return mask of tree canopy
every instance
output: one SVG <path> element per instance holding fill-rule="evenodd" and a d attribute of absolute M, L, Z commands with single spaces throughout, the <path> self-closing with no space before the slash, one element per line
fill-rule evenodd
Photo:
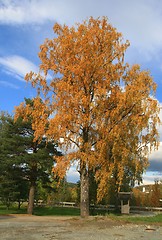
<path fill-rule="evenodd" d="M 102 199 L 106 191 L 107 182 L 111 180 L 115 172 L 119 191 L 125 173 L 129 172 L 133 180 L 141 180 L 141 176 L 148 163 L 148 154 L 151 149 L 158 147 L 158 138 L 157 125 L 159 121 L 158 115 L 159 109 L 157 100 L 154 98 L 156 89 L 156 85 L 150 75 L 149 71 L 141 70 L 139 65 L 135 65 L 131 66 L 124 61 L 124 54 L 129 45 L 128 41 L 124 42 L 122 35 L 111 25 L 105 17 L 94 19 L 92 17 L 82 23 L 78 24 L 74 27 L 69 27 L 66 25 L 55 24 L 53 29 L 56 37 L 52 39 L 46 39 L 44 43 L 40 47 L 39 57 L 41 61 L 39 74 L 31 72 L 26 75 L 25 79 L 32 83 L 33 87 L 37 88 L 38 94 L 34 101 L 35 108 L 33 112 L 22 103 L 16 110 L 17 115 L 23 111 L 24 117 L 32 115 L 35 134 L 35 141 L 44 135 L 50 140 L 56 138 L 61 146 L 65 146 L 67 150 L 70 148 L 76 148 L 64 156 L 58 157 L 54 171 L 61 177 L 65 176 L 66 171 L 73 162 L 77 161 L 77 168 L 80 173 L 81 179 L 81 215 L 84 216 L 88 215 L 88 187 L 89 171 L 94 171 L 96 180 L 98 181 L 98 199 Z M 43 94 L 44 101 L 40 103 L 39 99 Z M 59 141 L 60 137 L 64 141 Z"/>
<path fill-rule="evenodd" d="M 56 144 L 52 141 L 47 144 L 45 137 L 38 141 L 33 142 L 34 136 L 34 131 L 31 125 L 31 118 L 27 118 L 25 122 L 20 116 L 15 122 L 13 117 L 7 114 L 0 114 L 0 164 L 2 173 L 1 178 L 1 182 L 0 186 L 2 187 L 5 194 L 2 195 L 11 200 L 15 199 L 16 200 L 25 198 L 25 201 L 28 197 L 29 202 L 28 209 L 28 213 L 32 214 L 33 210 L 35 195 L 36 186 L 38 181 L 40 181 L 47 184 L 50 180 L 49 176 L 52 174 L 52 168 L 54 164 L 54 160 L 53 155 L 59 154 L 56 149 Z M 25 104 L 32 106 L 32 100 L 26 98 Z M 8 198 L 9 195 L 16 197 Z M 29 192 L 25 194 L 23 190 Z"/>

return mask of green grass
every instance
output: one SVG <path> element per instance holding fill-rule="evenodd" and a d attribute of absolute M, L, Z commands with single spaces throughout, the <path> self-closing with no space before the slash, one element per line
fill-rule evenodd
<path fill-rule="evenodd" d="M 62 207 L 36 207 L 34 210 L 34 215 L 41 216 L 79 216 L 80 214 L 80 209 L 76 208 Z"/>
<path fill-rule="evenodd" d="M 154 216 L 146 216 L 140 215 L 142 216 L 129 215 L 113 214 L 109 214 L 103 211 L 96 210 L 92 212 L 91 211 L 91 215 L 106 215 L 107 217 L 117 221 L 120 221 L 134 223 L 162 224 L 162 214 L 158 214 Z M 34 210 L 34 215 L 39 216 L 79 216 L 80 214 L 80 209 L 76 208 L 64 207 L 35 207 Z M 18 210 L 16 205 L 11 207 L 8 211 L 4 205 L 0 205 L 0 215 L 17 214 L 25 214 L 27 213 L 27 209 L 26 206 L 22 206 L 20 210 Z"/>
<path fill-rule="evenodd" d="M 12 206 L 8 209 L 7 210 L 6 206 L 2 205 L 0 205 L 0 215 L 15 214 L 25 214 L 26 212 L 26 208 L 22 207 L 21 209 L 18 209 L 17 206 Z"/>
<path fill-rule="evenodd" d="M 162 214 L 158 214 L 154 216 L 135 216 L 117 215 L 119 216 L 112 214 L 110 215 L 109 216 L 109 217 L 115 220 L 124 221 L 132 223 L 150 223 L 148 224 L 155 223 L 153 224 L 158 223 L 162 224 Z"/>
<path fill-rule="evenodd" d="M 34 215 L 41 216 L 79 216 L 80 214 L 80 209 L 76 208 L 62 207 L 35 207 L 34 210 Z M 22 206 L 20 210 L 17 209 L 17 206 L 13 206 L 8 209 L 10 210 L 7 210 L 6 206 L 2 205 L 0 205 L 0 215 L 17 214 L 26 214 L 27 212 L 27 208 Z"/>
<path fill-rule="evenodd" d="M 140 222 L 155 223 L 162 223 L 162 214 L 157 214 L 159 215 L 148 217 L 127 217 L 126 219 L 127 221 L 136 222 Z"/>

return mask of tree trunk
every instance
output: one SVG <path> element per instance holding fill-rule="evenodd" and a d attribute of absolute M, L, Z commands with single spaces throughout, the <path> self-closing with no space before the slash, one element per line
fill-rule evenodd
<path fill-rule="evenodd" d="M 35 182 L 32 182 L 30 186 L 29 195 L 29 199 L 27 213 L 29 214 L 33 214 L 34 205 L 34 201 L 35 189 Z"/>
<path fill-rule="evenodd" d="M 88 172 L 85 165 L 81 168 L 80 175 L 81 188 L 80 203 L 80 213 L 81 217 L 88 217 L 89 215 L 89 177 Z"/>
<path fill-rule="evenodd" d="M 18 210 L 20 210 L 21 204 L 20 198 L 18 201 Z"/>
<path fill-rule="evenodd" d="M 114 198 L 115 202 L 114 201 L 115 208 L 115 212 L 118 213 L 120 212 L 119 204 L 118 191 L 115 191 L 115 200 Z"/>

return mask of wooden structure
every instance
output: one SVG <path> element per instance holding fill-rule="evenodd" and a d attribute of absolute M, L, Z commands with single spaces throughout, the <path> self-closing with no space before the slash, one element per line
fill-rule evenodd
<path fill-rule="evenodd" d="M 121 203 L 121 213 L 124 214 L 129 214 L 130 212 L 130 201 L 132 194 L 131 192 L 119 192 L 118 195 L 119 199 Z"/>

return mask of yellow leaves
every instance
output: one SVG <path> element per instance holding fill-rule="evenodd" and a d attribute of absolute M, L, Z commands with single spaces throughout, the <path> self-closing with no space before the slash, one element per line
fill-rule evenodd
<path fill-rule="evenodd" d="M 24 116 L 25 118 L 24 109 L 25 108 L 24 103 L 22 103 L 17 107 L 15 107 L 15 113 L 14 117 L 15 121 L 21 116 Z"/>
<path fill-rule="evenodd" d="M 56 34 L 60 34 L 60 33 L 62 30 L 62 26 L 60 24 L 56 23 L 53 28 L 53 29 Z"/>
<path fill-rule="evenodd" d="M 43 101 L 38 97 L 37 97 L 33 99 L 29 101 L 31 102 L 22 103 L 17 107 L 15 109 L 15 120 L 19 117 L 23 118 L 24 121 L 31 121 L 32 127 L 32 128 L 34 131 L 34 133 L 35 141 L 41 139 L 45 135 L 46 129 L 48 125 L 48 119 L 50 112 L 48 108 L 47 102 L 43 103 Z"/>
<path fill-rule="evenodd" d="M 82 24 L 78 24 L 78 29 L 70 28 L 66 26 L 61 27 L 58 23 L 54 27 L 55 31 L 59 29 L 58 33 L 58 37 L 52 41 L 46 41 L 41 47 L 40 57 L 44 65 L 41 65 L 42 70 L 46 66 L 49 69 L 53 69 L 53 66 L 57 65 L 57 68 L 60 73 L 64 75 L 66 73 L 67 75 L 67 70 L 74 75 L 79 77 L 83 76 L 83 73 L 90 74 L 98 67 L 104 65 L 105 62 L 110 63 L 116 58 L 115 56 L 122 56 L 126 48 L 124 44 L 121 44 L 121 47 L 119 47 L 118 40 L 121 36 L 120 34 L 117 34 L 116 30 L 109 25 L 106 18 L 96 20 L 90 17 L 90 20 Z M 47 56 L 47 48 L 50 50 Z M 104 31 L 101 27 L 105 26 Z M 106 34 L 106 30 L 108 30 L 107 36 Z M 115 53 L 117 50 L 118 54 Z M 114 58 L 112 55 L 114 54 Z"/>
<path fill-rule="evenodd" d="M 66 170 L 67 170 L 70 164 L 68 160 L 65 156 L 61 156 L 59 157 L 55 157 L 56 164 L 55 168 L 54 166 L 52 171 L 55 175 L 56 176 L 60 178 L 61 179 L 63 179 L 66 174 Z"/>
<path fill-rule="evenodd" d="M 57 159 L 57 164 L 54 169 L 60 177 L 63 177 L 67 169 L 74 160 L 78 160 L 86 165 L 88 169 L 97 169 L 96 174 L 96 178 L 99 183 L 98 197 L 102 198 L 106 191 L 107 182 L 114 177 L 119 189 L 123 179 L 127 174 L 139 179 L 140 175 L 147 165 L 149 148 L 143 148 L 150 143 L 151 148 L 156 147 L 158 140 L 157 125 L 159 122 L 158 114 L 159 108 L 156 99 L 152 98 L 156 89 L 156 85 L 150 75 L 149 71 L 141 71 L 140 66 L 136 65 L 130 66 L 124 62 L 124 55 L 126 50 L 129 45 L 128 41 L 124 42 L 122 36 L 108 21 L 106 17 L 94 19 L 93 17 L 74 27 L 62 26 L 59 24 L 55 24 L 54 31 L 58 36 L 51 40 L 47 39 L 41 46 L 39 56 L 41 61 L 40 70 L 44 72 L 44 77 L 39 74 L 30 73 L 26 75 L 25 79 L 31 82 L 34 87 L 37 87 L 38 95 L 44 94 L 45 101 L 40 101 L 40 97 L 33 99 L 33 106 L 25 105 L 21 105 L 16 112 L 25 118 L 31 117 L 34 131 L 37 139 L 45 134 L 50 140 L 64 138 L 64 142 L 59 145 L 67 150 L 75 145 L 75 151 Z M 53 79 L 47 80 L 48 72 L 52 73 Z"/>

